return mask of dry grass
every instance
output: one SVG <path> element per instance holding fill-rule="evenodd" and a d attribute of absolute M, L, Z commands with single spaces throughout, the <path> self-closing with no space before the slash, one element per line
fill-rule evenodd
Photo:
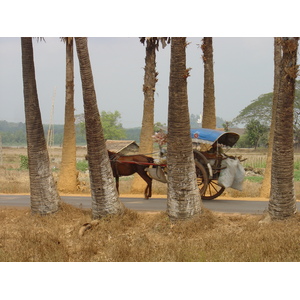
<path fill-rule="evenodd" d="M 81 238 L 78 233 L 83 224 L 91 221 L 91 213 L 63 203 L 60 212 L 44 217 L 32 215 L 28 209 L 0 209 L 1 224 L 0 233 L 0 261 L 5 262 L 17 261 L 28 262 L 34 261 L 93 262 L 157 262 L 161 261 L 170 262 L 231 262 L 294 261 L 300 261 L 299 214 L 287 221 L 278 221 L 270 223 L 259 223 L 263 216 L 228 215 L 210 212 L 204 208 L 203 214 L 191 220 L 172 223 L 165 213 L 138 213 L 127 209 L 122 216 L 110 216 L 99 221 L 98 225 L 87 231 Z"/>
<path fill-rule="evenodd" d="M 29 193 L 30 188 L 29 185 L 29 176 L 28 171 L 24 170 L 23 171 L 19 170 L 11 170 L 0 167 L 0 193 L 6 193 L 10 194 L 15 193 Z"/>

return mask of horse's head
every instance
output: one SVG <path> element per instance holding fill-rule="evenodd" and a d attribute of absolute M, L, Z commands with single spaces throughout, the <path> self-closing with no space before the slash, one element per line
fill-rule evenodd
<path fill-rule="evenodd" d="M 108 150 L 106 151 L 108 151 L 109 159 L 112 160 L 116 158 L 118 154 L 112 151 Z"/>
<path fill-rule="evenodd" d="M 107 150 L 109 155 L 109 156 L 114 155 L 117 153 L 109 150 Z"/>

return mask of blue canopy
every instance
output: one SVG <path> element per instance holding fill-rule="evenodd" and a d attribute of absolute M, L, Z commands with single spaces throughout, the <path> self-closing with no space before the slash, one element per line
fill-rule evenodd
<path fill-rule="evenodd" d="M 202 128 L 198 128 L 200 129 L 191 129 L 191 138 L 195 141 L 199 143 L 203 143 L 212 145 L 216 142 L 225 146 L 227 146 L 231 147 L 237 142 L 239 138 L 239 134 L 238 134 L 234 132 L 226 132 L 217 130 Z"/>

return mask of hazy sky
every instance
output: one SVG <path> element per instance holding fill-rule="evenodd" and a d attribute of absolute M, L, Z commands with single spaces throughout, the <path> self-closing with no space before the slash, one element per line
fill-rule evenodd
<path fill-rule="evenodd" d="M 213 38 L 216 111 L 217 116 L 229 122 L 238 115 L 241 110 L 262 94 L 271 92 L 273 87 L 273 38 L 230 38 Z M 142 91 L 144 72 L 145 46 L 142 45 L 137 37 L 98 37 L 88 38 L 88 43 L 99 110 L 112 111 L 119 111 L 122 117 L 121 122 L 124 128 L 139 127 L 142 121 L 143 99 Z M 33 41 L 37 86 L 43 124 L 49 124 L 52 98 L 55 97 L 53 119 L 55 124 L 63 124 L 64 120 L 65 85 L 65 44 L 58 38 L 45 38 L 45 42 Z M 20 38 L 6 38 L 0 38 L 0 120 L 5 120 L 13 122 L 24 122 L 24 108 L 21 57 L 21 45 Z M 203 71 L 202 52 L 199 47 L 202 37 L 188 37 L 189 45 L 187 49 L 187 67 L 192 68 L 188 82 L 188 96 L 190 113 L 197 114 L 202 113 L 203 105 Z M 160 48 L 157 54 L 157 61 L 156 68 L 159 73 L 155 96 L 155 122 L 167 123 L 168 93 L 170 58 L 170 44 L 164 49 Z M 83 113 L 83 105 L 81 85 L 77 56 L 75 47 L 75 114 Z"/>

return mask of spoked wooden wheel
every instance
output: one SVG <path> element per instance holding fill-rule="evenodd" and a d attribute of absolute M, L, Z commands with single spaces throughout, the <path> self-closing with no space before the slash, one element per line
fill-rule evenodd
<path fill-rule="evenodd" d="M 200 191 L 201 197 L 202 198 L 204 197 L 202 196 L 205 192 L 208 186 L 208 183 L 209 181 L 207 172 L 204 167 L 199 161 L 195 159 L 196 174 L 197 178 L 197 183 Z"/>
<path fill-rule="evenodd" d="M 207 200 L 211 200 L 216 198 L 222 194 L 224 192 L 225 188 L 219 185 L 217 180 L 209 180 L 209 182 L 206 190 L 204 194 L 201 195 L 202 199 Z"/>

